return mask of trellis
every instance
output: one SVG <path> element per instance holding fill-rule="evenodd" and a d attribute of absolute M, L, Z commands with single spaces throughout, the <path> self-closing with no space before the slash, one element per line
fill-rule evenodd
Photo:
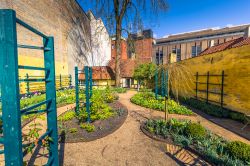
<path fill-rule="evenodd" d="M 45 35 L 39 31 L 16 17 L 15 10 L 3 9 L 0 12 L 0 56 L 1 88 L 2 110 L 3 132 L 3 136 L 0 140 L 0 143 L 4 144 L 4 150 L 0 152 L 5 156 L 5 165 L 12 165 L 16 166 L 23 165 L 23 149 L 26 145 L 22 144 L 21 116 L 24 115 L 42 113 L 47 113 L 47 131 L 39 138 L 38 143 L 41 144 L 43 139 L 47 136 L 51 137 L 53 141 L 49 143 L 49 157 L 47 165 L 59 165 L 58 160 L 58 144 L 57 123 L 56 100 L 55 73 L 54 50 L 54 39 Z M 20 110 L 20 104 L 19 83 L 18 70 L 31 70 L 44 71 L 45 78 L 29 78 L 25 81 L 34 82 L 45 82 L 46 90 L 46 100 L 26 108 Z M 44 67 L 24 66 L 18 65 L 18 48 L 29 49 L 43 50 L 44 54 Z M 43 47 L 17 44 L 17 34 L 16 23 L 22 26 L 43 38 Z M 46 105 L 46 109 L 42 110 L 34 110 L 42 105 Z"/>
<path fill-rule="evenodd" d="M 78 67 L 75 67 L 75 86 L 76 104 L 76 109 L 75 107 L 76 114 L 80 114 L 79 113 L 80 106 L 86 106 L 86 111 L 88 115 L 87 120 L 87 122 L 89 122 L 91 121 L 90 117 L 91 111 L 90 113 L 90 108 L 91 104 L 90 99 L 92 95 L 93 82 L 92 81 L 92 67 L 86 66 L 85 65 L 84 70 L 79 70 Z M 81 101 L 79 98 L 79 88 L 81 88 L 85 90 L 85 101 Z M 79 76 L 80 75 L 85 78 L 79 80 Z M 81 81 L 84 80 L 84 82 Z"/>
<path fill-rule="evenodd" d="M 159 69 L 155 71 L 155 98 L 158 99 L 159 92 L 158 89 L 159 91 L 158 85 L 160 84 L 161 87 L 160 91 L 160 95 L 163 96 L 163 97 L 168 95 L 168 71 L 169 70 Z"/>
<path fill-rule="evenodd" d="M 224 70 L 220 73 L 222 74 L 211 74 L 209 71 L 205 74 L 200 74 L 197 72 L 196 71 L 195 80 L 195 97 L 196 99 L 200 99 L 206 101 L 207 103 L 209 102 L 218 104 L 222 107 L 225 105 L 224 100 L 224 96 L 226 95 L 224 91 L 225 84 L 224 81 L 226 76 Z M 210 93 L 211 94 L 216 95 L 220 97 L 220 101 L 213 100 L 209 98 Z M 213 82 L 209 79 L 211 79 L 211 77 L 215 77 L 221 80 L 219 81 L 221 82 Z M 215 91 L 210 89 L 211 87 L 212 86 L 216 87 L 220 90 L 219 91 Z M 206 97 L 203 97 L 199 96 L 199 93 L 205 94 Z M 205 85 L 205 89 L 200 89 L 200 85 Z M 199 78 L 206 78 L 206 81 L 200 81 Z"/>

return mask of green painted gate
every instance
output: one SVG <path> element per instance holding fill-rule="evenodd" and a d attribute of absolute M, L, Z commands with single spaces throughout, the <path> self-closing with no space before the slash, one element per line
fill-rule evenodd
<path fill-rule="evenodd" d="M 47 113 L 47 130 L 39 139 L 38 144 L 47 136 L 51 137 L 53 141 L 49 143 L 49 157 L 47 165 L 59 165 L 58 160 L 58 144 L 57 123 L 56 100 L 55 73 L 54 50 L 54 41 L 53 37 L 49 37 L 40 32 L 16 17 L 15 10 L 3 9 L 0 12 L 0 69 L 2 109 L 3 132 L 3 136 L 0 140 L 0 143 L 4 144 L 4 150 L 0 152 L 5 154 L 5 165 L 19 166 L 23 165 L 23 147 L 22 140 L 21 117 L 23 115 L 41 113 Z M 44 71 L 45 75 L 45 78 L 38 79 L 34 78 L 27 78 L 26 81 L 33 82 L 45 82 L 46 86 L 46 100 L 42 102 L 20 110 L 20 102 L 19 85 L 18 70 L 35 70 Z M 18 66 L 18 52 L 17 48 L 44 50 L 44 67 L 22 66 Z M 16 23 L 22 26 L 43 38 L 43 47 L 17 44 L 17 34 Z M 34 110 L 42 105 L 46 105 L 46 109 L 42 110 Z"/>

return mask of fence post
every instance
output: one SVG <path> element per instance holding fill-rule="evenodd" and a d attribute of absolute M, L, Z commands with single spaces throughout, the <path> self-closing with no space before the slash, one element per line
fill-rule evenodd
<path fill-rule="evenodd" d="M 45 75 L 46 83 L 45 81 L 46 91 L 46 100 L 52 99 L 51 100 L 51 102 L 47 103 L 46 102 L 47 114 L 47 119 L 48 131 L 50 131 L 50 135 L 49 135 L 52 139 L 53 141 L 49 143 L 50 150 L 49 151 L 49 159 L 52 160 L 54 165 L 59 165 L 58 152 L 58 138 L 57 129 L 58 131 L 57 124 L 57 117 L 56 96 L 56 90 L 55 73 L 55 69 L 54 48 L 54 38 L 52 37 L 47 38 L 49 39 L 44 38 L 43 40 L 44 46 L 50 48 L 50 50 L 44 50 L 44 64 L 46 71 L 45 70 Z"/>
<path fill-rule="evenodd" d="M 196 72 L 196 90 L 195 88 L 196 92 L 196 99 L 198 99 L 198 75 L 199 77 L 198 72 Z"/>
<path fill-rule="evenodd" d="M 92 96 L 93 85 L 92 78 L 92 67 L 89 67 L 89 77 L 90 91 L 90 99 Z"/>
<path fill-rule="evenodd" d="M 209 70 L 207 73 L 207 81 L 206 94 L 206 101 L 208 104 L 209 98 L 208 100 L 209 96 Z"/>
<path fill-rule="evenodd" d="M 165 92 L 164 94 L 165 91 L 164 87 L 165 89 L 165 78 L 164 69 L 162 69 L 161 78 L 161 83 L 162 81 L 161 86 L 161 95 L 164 96 L 165 96 Z"/>
<path fill-rule="evenodd" d="M 75 90 L 76 104 L 75 111 L 77 115 L 79 112 L 79 87 L 78 82 L 79 84 L 78 79 L 78 68 L 76 65 L 75 70 Z"/>
<path fill-rule="evenodd" d="M 158 72 L 156 69 L 155 76 L 155 98 L 158 99 Z"/>
<path fill-rule="evenodd" d="M 222 72 L 221 86 L 221 106 L 223 109 L 223 105 L 224 93 L 224 69 Z"/>
<path fill-rule="evenodd" d="M 23 165 L 22 139 L 21 130 L 20 99 L 19 92 L 18 69 L 18 54 L 17 45 L 16 22 L 16 15 L 15 11 L 7 9 L 2 9 L 0 12 L 0 35 L 1 33 L 0 42 L 0 61 L 1 83 L 1 90 L 2 108 L 3 130 L 3 137 L 0 142 L 4 144 L 4 149 L 5 165 Z"/>
<path fill-rule="evenodd" d="M 26 81 L 27 79 L 26 86 L 26 91 L 29 96 L 30 92 L 30 88 L 29 84 L 30 84 L 28 80 L 29 78 L 29 76 L 27 72 L 26 74 Z"/>
<path fill-rule="evenodd" d="M 72 77 L 70 73 L 69 78 L 69 89 L 72 85 Z"/>
<path fill-rule="evenodd" d="M 168 94 L 168 89 L 169 91 L 168 86 L 168 70 L 166 70 L 166 76 L 165 81 L 166 79 L 165 90 L 165 96 L 169 97 Z"/>
<path fill-rule="evenodd" d="M 59 77 L 60 83 L 60 89 L 62 89 L 62 78 L 61 73 Z"/>
<path fill-rule="evenodd" d="M 90 103 L 89 88 L 89 67 L 87 66 L 84 67 L 85 79 L 85 89 L 86 103 L 86 110 L 88 115 L 87 120 L 88 123 L 90 123 L 90 106 L 89 101 Z"/>

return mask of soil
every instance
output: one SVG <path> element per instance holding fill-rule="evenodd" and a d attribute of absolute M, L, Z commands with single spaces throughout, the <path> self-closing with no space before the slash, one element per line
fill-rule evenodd
<path fill-rule="evenodd" d="M 83 142 L 87 142 L 95 140 L 106 136 L 112 133 L 118 129 L 123 124 L 127 117 L 128 113 L 128 112 L 127 108 L 117 101 L 113 102 L 114 103 L 109 104 L 113 109 L 116 112 L 115 115 L 107 119 L 103 120 L 97 120 L 91 123 L 91 124 L 95 126 L 95 131 L 91 132 L 87 132 L 85 129 L 81 129 L 77 119 L 75 118 L 69 121 L 64 122 L 63 127 L 65 129 L 76 128 L 77 132 L 74 133 L 70 133 L 67 129 L 66 132 L 62 132 L 62 129 L 59 129 L 60 137 L 59 143 L 68 143 Z M 61 123 L 61 122 L 58 121 L 59 127 Z M 121 110 L 123 111 L 118 111 Z"/>

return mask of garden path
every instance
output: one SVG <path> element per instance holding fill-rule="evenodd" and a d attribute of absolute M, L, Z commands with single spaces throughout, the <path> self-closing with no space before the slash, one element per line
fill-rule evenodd
<path fill-rule="evenodd" d="M 164 112 L 156 111 L 138 106 L 130 102 L 130 99 L 137 91 L 128 91 L 127 93 L 118 95 L 120 96 L 119 101 L 128 108 L 128 116 L 124 124 L 115 132 L 103 138 L 89 142 L 72 143 L 60 144 L 59 149 L 60 159 L 60 163 L 66 166 L 97 165 L 146 165 L 183 165 L 181 164 L 190 165 L 205 165 L 207 164 L 195 155 L 177 146 L 171 145 L 153 140 L 144 135 L 140 130 L 140 123 L 148 118 L 164 117 Z M 196 122 L 200 122 L 204 126 L 215 133 L 229 140 L 238 140 L 249 143 L 249 141 L 223 128 L 200 116 L 188 116 L 171 114 L 168 118 L 189 119 Z M 67 110 L 67 106 L 63 109 L 58 111 L 58 115 Z"/>
<path fill-rule="evenodd" d="M 67 166 L 71 166 L 92 165 L 134 165 L 139 166 L 137 165 L 147 166 L 168 165 L 172 166 L 182 164 L 184 163 L 200 165 L 204 164 L 204 162 L 194 155 L 184 150 L 174 146 L 170 146 L 164 143 L 158 142 L 149 138 L 143 134 L 140 130 L 140 122 L 145 120 L 144 116 L 145 117 L 149 116 L 154 112 L 151 110 L 149 110 L 130 103 L 130 98 L 137 92 L 133 91 L 128 91 L 127 93 L 118 95 L 120 96 L 119 101 L 123 104 L 128 108 L 128 116 L 125 122 L 118 130 L 111 134 L 105 137 L 91 142 L 71 143 L 62 144 L 60 148 L 63 152 L 60 157 L 62 162 Z"/>

